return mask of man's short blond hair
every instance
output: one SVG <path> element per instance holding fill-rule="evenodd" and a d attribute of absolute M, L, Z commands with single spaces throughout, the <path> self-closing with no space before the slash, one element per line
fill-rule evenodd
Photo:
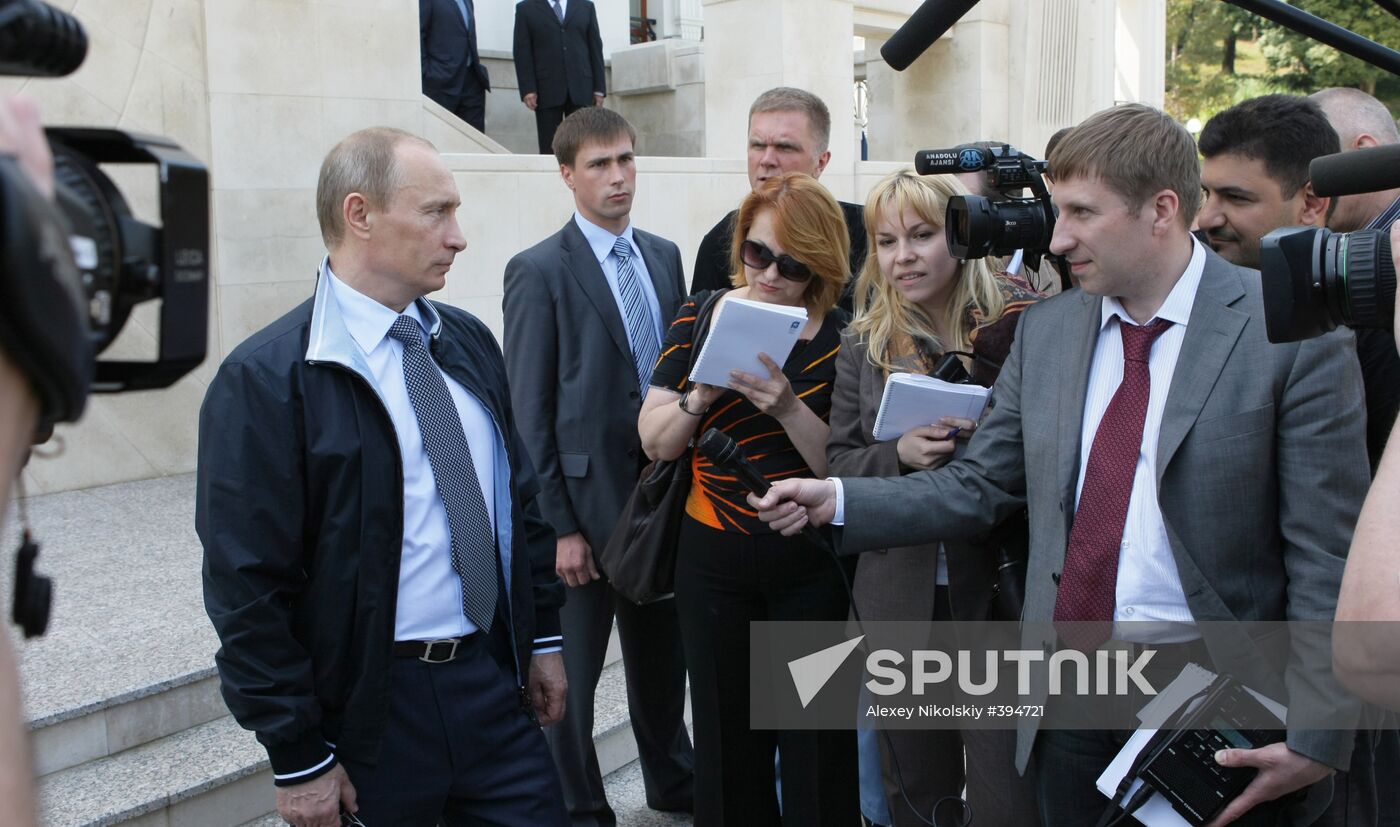
<path fill-rule="evenodd" d="M 755 114 L 770 112 L 799 112 L 806 115 L 815 146 L 811 148 L 815 155 L 819 156 L 828 149 L 831 127 L 831 118 L 828 106 L 817 96 L 804 90 L 791 87 L 776 87 L 759 95 L 752 104 L 749 113 L 750 125 Z"/>
<path fill-rule="evenodd" d="M 1125 200 L 1130 209 L 1139 210 L 1148 199 L 1164 190 L 1171 190 L 1178 196 L 1181 223 L 1189 228 L 1199 208 L 1202 196 L 1200 170 L 1196 143 L 1184 127 L 1162 111 L 1143 104 L 1124 104 L 1096 113 L 1068 133 L 1052 152 L 1049 161 L 1056 185 L 1073 178 L 1098 179 Z"/>
<path fill-rule="evenodd" d="M 344 238 L 343 203 L 351 193 L 360 193 L 372 207 L 384 208 L 402 183 L 396 158 L 396 150 L 401 143 L 412 143 L 436 151 L 432 143 L 414 134 L 393 127 L 371 127 L 353 133 L 342 140 L 327 154 L 320 169 L 316 195 L 317 216 L 324 242 L 328 249 L 336 247 Z"/>

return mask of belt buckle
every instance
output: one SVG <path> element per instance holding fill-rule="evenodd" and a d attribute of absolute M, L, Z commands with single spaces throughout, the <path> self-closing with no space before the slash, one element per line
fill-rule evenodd
<path fill-rule="evenodd" d="M 422 662 L 430 664 L 439 664 L 449 662 L 455 659 L 457 648 L 460 642 L 459 638 L 450 638 L 448 639 L 439 639 L 426 642 L 424 654 L 417 658 Z M 446 656 L 440 659 L 435 659 L 433 656 L 434 648 L 440 644 L 450 644 L 451 648 Z"/>

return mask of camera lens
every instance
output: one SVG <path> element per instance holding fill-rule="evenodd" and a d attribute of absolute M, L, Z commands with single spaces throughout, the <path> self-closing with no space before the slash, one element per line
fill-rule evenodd
<path fill-rule="evenodd" d="M 1317 336 L 1341 326 L 1390 329 L 1393 324 L 1396 278 L 1388 230 L 1364 230 L 1340 235 L 1325 229 L 1296 227 L 1278 229 L 1266 235 L 1261 246 L 1262 273 L 1267 335 L 1271 342 L 1299 341 Z"/>
<path fill-rule="evenodd" d="M 1338 323 L 1353 327 L 1389 327 L 1393 324 L 1396 277 L 1388 232 L 1380 230 L 1362 230 L 1352 233 L 1331 235 L 1327 238 L 1324 259 L 1324 292 L 1329 296 L 1328 304 L 1337 308 Z"/>
<path fill-rule="evenodd" d="M 981 196 L 955 196 L 949 199 L 945 220 L 949 251 L 955 257 L 967 260 L 993 255 L 1012 255 L 1018 250 L 1048 250 L 1053 227 L 1053 215 L 1047 217 L 1047 209 L 1041 202 L 1033 199 L 1014 199 L 995 202 Z"/>

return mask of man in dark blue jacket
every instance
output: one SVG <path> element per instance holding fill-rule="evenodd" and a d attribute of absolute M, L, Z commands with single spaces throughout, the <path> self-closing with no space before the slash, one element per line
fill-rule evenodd
<path fill-rule="evenodd" d="M 368 129 L 347 137 L 326 156 L 317 187 L 318 216 L 329 253 L 319 269 L 316 296 L 235 348 L 212 381 L 201 413 L 196 522 L 205 551 L 205 605 L 223 643 L 216 657 L 226 701 L 237 720 L 267 748 L 276 782 L 278 811 L 296 827 L 336 827 L 344 808 L 368 824 L 567 823 L 559 785 L 540 727 L 563 717 L 565 690 L 558 612 L 564 591 L 554 572 L 554 533 L 539 513 L 537 480 L 514 422 L 502 356 L 488 329 L 468 313 L 423 298 L 444 286 L 447 270 L 466 243 L 454 217 L 460 200 L 456 183 L 430 143 L 394 129 Z"/>
<path fill-rule="evenodd" d="M 420 20 L 420 49 L 423 93 L 479 131 L 485 132 L 485 94 L 490 91 L 489 73 L 481 62 L 477 46 L 477 21 L 473 0 L 419 0 Z"/>

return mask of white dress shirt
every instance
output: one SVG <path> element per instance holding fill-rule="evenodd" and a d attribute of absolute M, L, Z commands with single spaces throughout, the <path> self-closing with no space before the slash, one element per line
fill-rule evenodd
<path fill-rule="evenodd" d="M 334 276 L 327 263 L 325 270 L 348 331 L 364 354 L 394 427 L 402 456 L 404 509 L 403 535 L 395 625 L 395 640 L 429 640 L 463 636 L 477 630 L 463 612 L 461 581 L 450 560 L 451 536 L 446 509 L 440 496 L 403 375 L 403 344 L 387 334 L 399 314 L 390 308 L 362 294 Z M 491 483 L 495 478 L 495 426 L 487 409 L 459 383 L 444 373 L 444 378 L 461 419 L 491 524 L 491 534 L 495 536 L 496 500 Z M 423 318 L 415 301 L 403 311 L 423 326 Z"/>
<path fill-rule="evenodd" d="M 1163 412 L 1205 263 L 1204 247 L 1192 238 L 1193 252 L 1188 266 L 1154 317 L 1173 322 L 1155 341 L 1149 358 L 1150 392 L 1139 455 L 1120 548 L 1113 638 L 1156 643 L 1182 642 L 1200 636 L 1189 628 L 1166 632 L 1160 627 L 1145 631 L 1125 621 L 1192 622 L 1191 616 L 1157 499 L 1157 451 Z M 1083 413 L 1078 481 L 1076 487 L 1076 510 L 1094 437 L 1104 414 L 1123 377 L 1124 363 L 1120 324 L 1135 324 L 1117 298 L 1105 297 L 1101 307 L 1101 326 L 1092 360 Z"/>
<path fill-rule="evenodd" d="M 588 243 L 604 274 L 619 312 L 625 323 L 626 315 L 618 282 L 618 267 L 620 260 L 614 252 L 615 241 L 620 237 L 626 240 L 632 251 L 632 264 L 645 300 L 658 347 L 664 339 L 659 302 L 647 266 L 635 241 L 630 223 L 620 236 L 594 224 L 575 211 L 574 220 Z M 629 342 L 635 354 L 635 344 L 631 340 L 631 331 L 628 330 Z"/>

